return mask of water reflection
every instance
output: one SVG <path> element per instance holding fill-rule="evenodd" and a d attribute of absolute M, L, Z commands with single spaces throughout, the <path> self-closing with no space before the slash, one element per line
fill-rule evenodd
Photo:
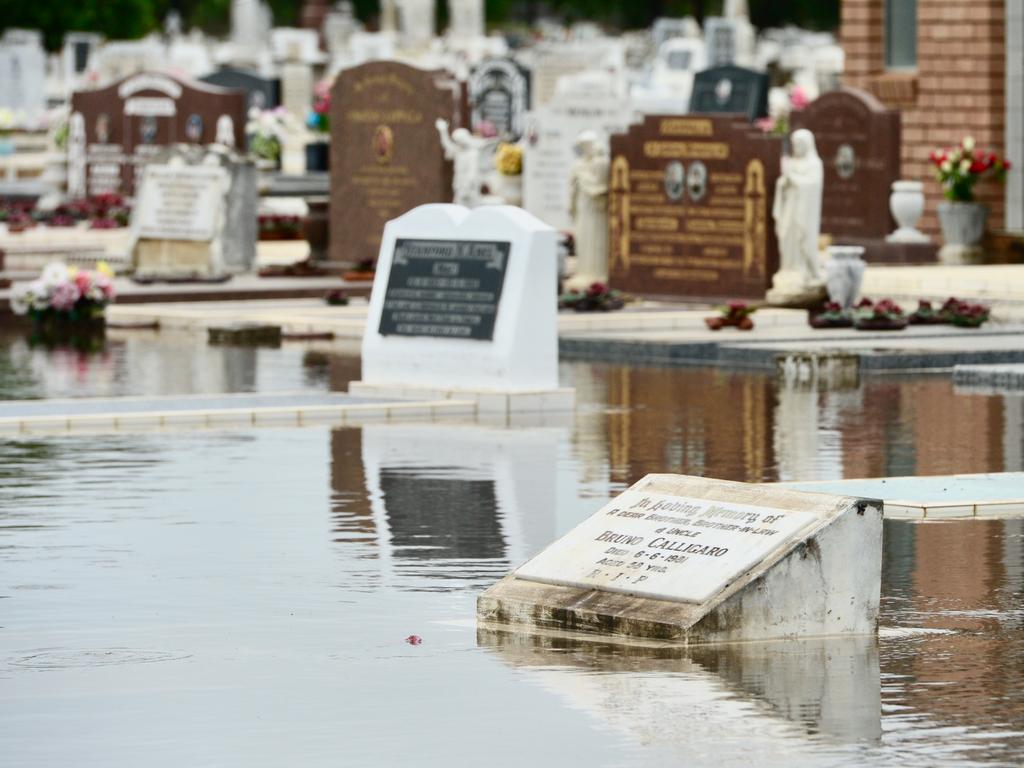
<path fill-rule="evenodd" d="M 388 582 L 413 588 L 450 588 L 449 580 L 470 579 L 479 584 L 482 576 L 496 577 L 552 540 L 555 535 L 554 501 L 559 497 L 557 477 L 560 444 L 566 442 L 566 427 L 490 427 L 473 424 L 443 424 L 367 425 L 358 432 L 335 429 L 331 439 L 331 475 L 334 500 L 334 541 L 363 558 L 370 556 L 378 560 L 378 576 Z M 421 578 L 440 579 L 439 585 L 424 585 Z M 365 488 L 365 493 L 353 493 L 353 488 Z M 355 435 L 359 436 L 358 455 Z"/>
<path fill-rule="evenodd" d="M 577 451 L 591 474 L 605 466 L 615 488 L 626 487 L 654 470 L 752 482 L 1011 471 L 1024 470 L 1024 399 L 1019 395 L 968 394 L 955 391 L 948 375 L 862 376 L 857 387 L 816 388 L 788 385 L 770 374 L 711 369 L 643 368 L 583 363 L 563 366 L 563 375 L 576 384 L 581 407 L 574 437 Z"/>
<path fill-rule="evenodd" d="M 478 628 L 477 642 L 511 665 L 528 671 L 528 678 L 561 695 L 569 706 L 585 710 L 610 726 L 646 744 L 670 745 L 685 752 L 694 748 L 694 731 L 682 724 L 689 724 L 708 734 L 736 729 L 737 709 L 753 704 L 759 716 L 780 718 L 800 727 L 807 735 L 823 735 L 842 742 L 877 742 L 882 734 L 879 653 L 875 637 L 821 639 L 692 647 L 622 645 L 562 637 L 512 633 L 492 628 Z M 759 736 L 769 730 L 763 722 L 756 725 Z"/>

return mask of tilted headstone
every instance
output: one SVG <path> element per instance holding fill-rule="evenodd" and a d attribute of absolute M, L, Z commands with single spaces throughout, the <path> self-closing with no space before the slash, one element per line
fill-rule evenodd
<path fill-rule="evenodd" d="M 871 635 L 877 631 L 881 574 L 882 504 L 876 501 L 693 477 L 650 474 L 480 596 L 477 605 L 478 620 L 486 626 L 496 624 L 527 631 L 558 630 L 695 643 L 841 635 Z"/>
<path fill-rule="evenodd" d="M 514 394 L 565 396 L 566 390 L 558 390 L 556 307 L 552 299 L 557 289 L 555 231 L 522 209 L 509 206 L 484 206 L 472 210 L 456 205 L 423 205 L 386 224 L 362 345 L 363 382 L 352 382 L 350 392 L 427 390 L 437 392 L 476 392 L 483 410 L 516 410 Z M 529 410 L 546 410 L 543 402 L 523 402 Z"/>
<path fill-rule="evenodd" d="M 767 115 L 769 82 L 769 76 L 765 73 L 730 65 L 709 68 L 698 73 L 695 77 L 690 106 L 690 113 L 733 114 L 743 114 L 751 121 Z"/>
<path fill-rule="evenodd" d="M 103 89 L 76 92 L 71 99 L 72 118 L 80 114 L 85 133 L 87 194 L 114 192 L 127 195 L 134 194 L 137 180 L 146 164 L 159 156 L 165 146 L 178 143 L 201 145 L 215 143 L 219 130 L 234 136 L 234 146 L 245 147 L 246 94 L 240 90 L 229 90 L 203 84 L 185 82 L 164 74 L 146 73 L 128 77 Z"/>
<path fill-rule="evenodd" d="M 474 128 L 484 121 L 490 122 L 496 129 L 499 136 L 517 138 L 522 134 L 526 113 L 529 108 L 529 73 L 510 59 L 489 59 L 480 63 L 473 71 L 469 81 L 469 91 L 471 107 L 471 123 Z"/>
<path fill-rule="evenodd" d="M 452 164 L 445 159 L 435 122 L 440 117 L 459 127 L 456 97 L 450 86 L 451 76 L 441 71 L 427 71 L 396 62 L 372 62 L 340 72 L 332 88 L 331 111 L 331 260 L 353 262 L 377 258 L 385 223 L 419 205 L 452 200 Z"/>
<path fill-rule="evenodd" d="M 643 122 L 630 126 L 626 132 L 612 136 L 608 210 L 610 282 L 616 287 L 643 294 L 686 296 L 763 298 L 779 262 L 772 217 L 775 182 L 779 174 L 782 140 L 751 127 L 741 119 L 727 116 L 646 116 Z"/>
<path fill-rule="evenodd" d="M 215 72 L 200 78 L 201 81 L 217 87 L 235 90 L 243 90 L 246 94 L 246 108 L 272 109 L 280 105 L 280 81 L 276 78 L 265 78 L 250 70 L 229 67 L 225 67 Z"/>
<path fill-rule="evenodd" d="M 884 237 L 894 228 L 889 209 L 889 197 L 893 182 L 900 178 L 901 130 L 900 112 L 885 107 L 870 94 L 849 87 L 820 96 L 804 109 L 792 113 L 790 120 L 792 129 L 806 128 L 814 134 L 817 151 L 824 164 L 824 191 L 821 226 L 822 233 L 833 236 Z"/>
<path fill-rule="evenodd" d="M 193 166 L 179 162 L 165 165 L 151 164 L 145 168 L 132 217 L 132 227 L 134 242 L 132 260 L 136 276 L 170 278 L 179 277 L 212 277 L 224 273 L 223 244 L 228 194 L 231 182 L 229 172 L 216 163 Z"/>

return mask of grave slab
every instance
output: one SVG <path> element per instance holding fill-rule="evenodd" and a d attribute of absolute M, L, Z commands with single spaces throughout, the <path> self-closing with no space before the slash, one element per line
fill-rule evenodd
<path fill-rule="evenodd" d="M 550 630 L 665 640 L 686 644 L 839 635 L 870 635 L 877 631 L 881 572 L 882 504 L 878 500 L 797 492 L 775 486 L 761 486 L 677 475 L 648 475 L 549 547 L 482 594 L 477 605 L 478 622 L 530 630 Z"/>

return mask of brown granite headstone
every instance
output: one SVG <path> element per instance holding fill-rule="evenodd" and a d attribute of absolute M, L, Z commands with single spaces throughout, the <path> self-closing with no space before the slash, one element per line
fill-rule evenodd
<path fill-rule="evenodd" d="M 719 298 L 730 297 L 763 298 L 778 264 L 778 252 L 772 217 L 772 206 L 782 147 L 782 140 L 753 128 L 738 116 L 648 116 L 623 133 L 612 135 L 608 212 L 609 217 L 610 281 L 614 287 L 641 294 Z"/>
<path fill-rule="evenodd" d="M 331 106 L 331 169 L 330 252 L 332 261 L 357 262 L 366 259 L 377 259 L 384 223 L 421 204 L 452 202 L 452 164 L 445 159 L 435 122 L 439 117 L 449 121 L 451 130 L 461 125 L 461 110 L 453 77 L 444 71 L 427 71 L 396 62 L 376 61 L 342 71 L 333 84 Z"/>
<path fill-rule="evenodd" d="M 146 164 L 159 155 L 163 146 L 180 143 L 205 145 L 216 141 L 218 119 L 225 115 L 231 119 L 236 147 L 245 147 L 246 95 L 244 91 L 188 82 L 160 73 L 143 73 L 130 76 L 105 88 L 75 92 L 71 99 L 71 112 L 83 115 L 86 143 L 86 188 L 89 195 L 110 192 L 131 196 Z"/>
<path fill-rule="evenodd" d="M 806 128 L 814 134 L 816 146 L 825 169 L 821 232 L 836 238 L 882 238 L 896 229 L 888 207 L 892 183 L 900 178 L 901 123 L 899 111 L 888 109 L 867 92 L 845 88 L 823 94 L 804 109 L 791 115 L 791 128 Z"/>

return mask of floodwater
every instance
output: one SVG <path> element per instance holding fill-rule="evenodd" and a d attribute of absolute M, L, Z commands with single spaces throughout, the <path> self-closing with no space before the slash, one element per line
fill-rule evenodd
<path fill-rule="evenodd" d="M 1018 765 L 1024 755 L 1024 521 L 886 522 L 880 638 L 752 644 L 686 650 L 547 640 L 476 630 L 473 604 L 479 592 L 645 473 L 669 471 L 749 481 L 1023 470 L 1024 397 L 956 393 L 946 376 L 874 377 L 840 390 L 788 389 L 770 376 L 717 370 L 565 363 L 562 382 L 578 387 L 577 416 L 516 428 L 448 424 L 60 436 L 0 440 L 0 754 L 4 766 L 667 765 Z M 200 335 L 113 333 L 107 352 L 90 356 L 28 349 L 17 337 L 0 337 L 0 398 L 341 389 L 359 373 L 357 358 L 289 345 L 280 350 L 208 347 Z"/>

